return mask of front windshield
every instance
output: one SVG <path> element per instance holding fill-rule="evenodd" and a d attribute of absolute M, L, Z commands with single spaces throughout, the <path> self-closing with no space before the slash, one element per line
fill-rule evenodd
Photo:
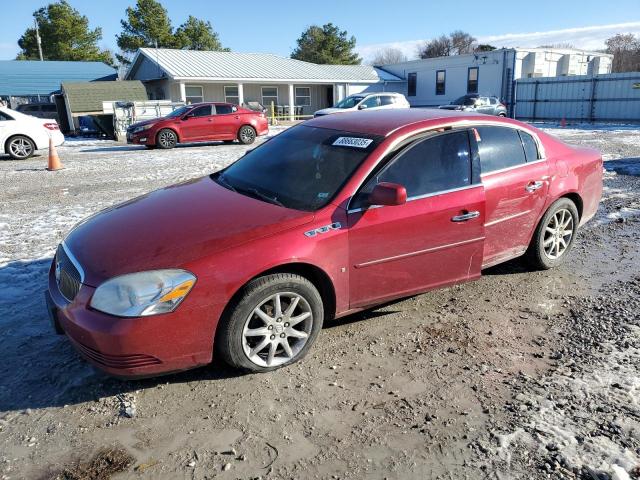
<path fill-rule="evenodd" d="M 300 125 L 283 132 L 249 153 L 221 172 L 212 176 L 215 181 L 224 187 L 255 198 L 289 208 L 307 211 L 315 211 L 329 203 L 348 179 L 380 142 L 382 137 Z"/>
<path fill-rule="evenodd" d="M 172 118 L 179 117 L 185 114 L 191 109 L 191 106 L 183 106 L 179 108 L 170 113 L 171 114 L 166 115 L 166 118 Z"/>
<path fill-rule="evenodd" d="M 336 104 L 334 108 L 339 108 L 343 109 L 352 108 L 356 106 L 364 97 L 362 96 L 350 96 L 345 98 Z"/>
<path fill-rule="evenodd" d="M 462 96 L 455 100 L 450 104 L 455 105 L 471 106 L 475 104 L 476 97 Z"/>

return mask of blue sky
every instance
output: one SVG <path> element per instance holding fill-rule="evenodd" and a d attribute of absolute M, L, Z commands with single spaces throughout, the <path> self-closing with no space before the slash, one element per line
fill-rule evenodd
<path fill-rule="evenodd" d="M 457 29 L 465 30 L 482 40 L 488 40 L 499 46 L 534 46 L 544 43 L 572 42 L 579 48 L 600 48 L 604 39 L 612 34 L 624 32 L 640 33 L 640 0 L 615 0 L 608 2 L 583 0 L 491 1 L 450 1 L 406 0 L 399 2 L 380 1 L 330 0 L 302 2 L 298 0 L 224 2 L 212 0 L 162 0 L 175 27 L 183 22 L 189 14 L 211 21 L 224 45 L 236 51 L 258 51 L 289 55 L 299 35 L 308 25 L 332 22 L 356 36 L 359 51 L 366 57 L 381 45 L 392 45 L 402 49 L 411 57 L 418 41 Z M 102 46 L 116 50 L 115 36 L 120 30 L 120 21 L 124 16 L 126 7 L 134 4 L 134 0 L 111 0 L 107 1 L 69 0 L 72 5 L 89 18 L 92 27 L 100 26 L 103 30 Z M 3 10 L 0 34 L 0 59 L 13 59 L 18 51 L 17 39 L 32 22 L 32 12 L 49 2 L 36 0 L 22 0 Z"/>

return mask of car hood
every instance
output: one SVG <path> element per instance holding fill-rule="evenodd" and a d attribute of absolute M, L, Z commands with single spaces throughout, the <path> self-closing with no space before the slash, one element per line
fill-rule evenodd
<path fill-rule="evenodd" d="M 137 127 L 158 123 L 160 121 L 164 119 L 165 118 L 154 118 L 156 119 L 151 119 L 138 122 L 131 125 L 127 128 L 131 130 Z"/>
<path fill-rule="evenodd" d="M 336 113 L 341 113 L 348 112 L 354 110 L 353 108 L 344 109 L 340 108 L 335 108 L 331 107 L 333 108 L 327 108 L 316 111 L 314 115 L 318 116 L 331 114 Z"/>
<path fill-rule="evenodd" d="M 105 210 L 82 222 L 73 229 L 64 241 L 66 246 L 84 270 L 86 285 L 97 286 L 108 278 L 128 273 L 147 270 L 182 267 L 192 261 L 214 254 L 223 250 L 309 222 L 314 218 L 313 213 L 289 209 L 251 198 L 231 191 L 219 185 L 208 176 L 161 189 Z"/>

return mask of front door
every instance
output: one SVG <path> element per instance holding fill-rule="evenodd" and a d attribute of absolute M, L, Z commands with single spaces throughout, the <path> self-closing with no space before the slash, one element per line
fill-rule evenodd
<path fill-rule="evenodd" d="M 486 211 L 484 263 L 488 266 L 522 254 L 527 248 L 533 231 L 545 205 L 549 184 L 549 173 L 547 161 L 540 158 L 535 140 L 527 133 L 510 127 L 477 127 L 476 137 L 486 197 Z"/>
<path fill-rule="evenodd" d="M 350 263 L 350 308 L 359 307 L 479 276 L 482 263 L 484 232 L 484 188 L 479 182 L 479 172 L 474 172 L 471 164 L 468 132 L 465 130 L 445 133 L 418 140 L 404 149 L 364 186 L 354 199 L 348 214 Z M 379 181 L 401 184 L 407 189 L 408 201 L 405 205 L 378 207 L 366 205 L 368 195 Z"/>
<path fill-rule="evenodd" d="M 181 141 L 197 141 L 208 138 L 209 133 L 213 130 L 213 126 L 212 105 L 202 105 L 195 108 L 188 113 L 182 121 L 181 126 Z"/>

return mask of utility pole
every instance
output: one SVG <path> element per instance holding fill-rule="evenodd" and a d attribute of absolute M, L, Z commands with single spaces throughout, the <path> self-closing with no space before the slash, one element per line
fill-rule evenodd
<path fill-rule="evenodd" d="M 37 18 L 34 18 L 35 29 L 36 33 L 36 37 L 38 48 L 40 61 L 43 61 L 43 55 L 42 51 L 41 40 L 39 32 L 39 28 Z"/>

